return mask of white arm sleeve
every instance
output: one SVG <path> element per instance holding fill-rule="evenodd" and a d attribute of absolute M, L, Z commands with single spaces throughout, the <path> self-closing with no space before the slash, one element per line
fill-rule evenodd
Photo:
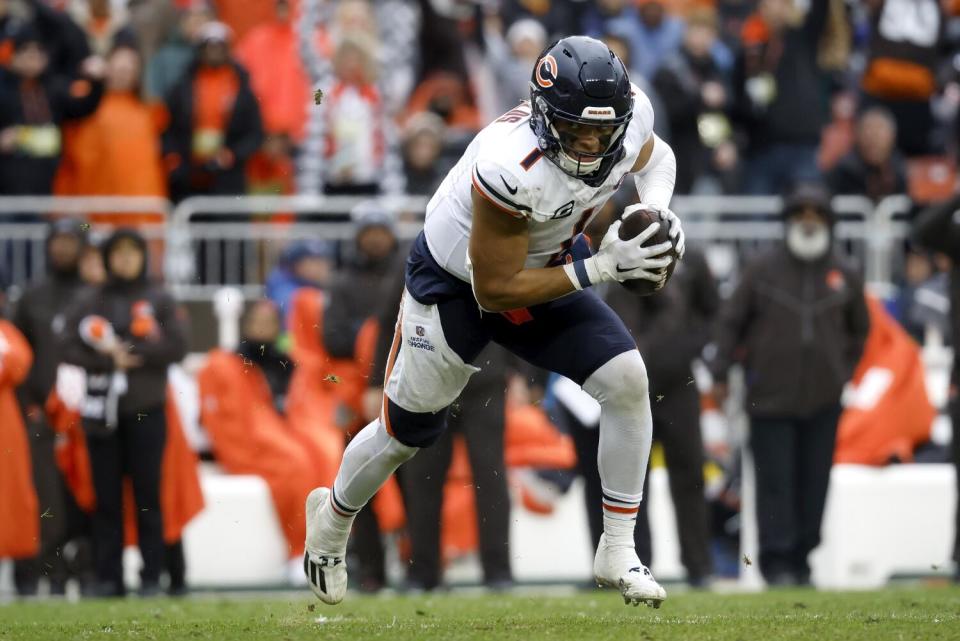
<path fill-rule="evenodd" d="M 651 134 L 654 140 L 653 151 L 646 165 L 634 175 L 635 184 L 640 198 L 640 202 L 658 207 L 662 209 L 668 209 L 673 192 L 676 176 L 676 159 L 674 153 L 669 145 L 655 134 Z"/>

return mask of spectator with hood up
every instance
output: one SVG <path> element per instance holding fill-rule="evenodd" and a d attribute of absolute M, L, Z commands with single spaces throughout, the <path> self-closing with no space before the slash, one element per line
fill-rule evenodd
<path fill-rule="evenodd" d="M 97 109 L 103 90 L 104 61 L 92 56 L 81 64 L 81 76 L 75 79 L 51 72 L 47 43 L 36 29 L 27 24 L 17 35 L 10 65 L 0 69 L 0 193 L 7 195 L 50 195 L 61 154 L 61 128 L 65 121 L 85 117 Z"/>
<path fill-rule="evenodd" d="M 18 594 L 23 596 L 36 594 L 41 575 L 47 575 L 51 594 L 64 594 L 68 572 L 61 548 L 85 529 L 85 519 L 67 490 L 55 458 L 55 432 L 44 410 L 48 398 L 55 385 L 57 369 L 62 357 L 57 339 L 65 326 L 64 312 L 85 286 L 79 275 L 79 260 L 87 245 L 87 234 L 81 220 L 65 218 L 52 223 L 46 239 L 46 263 L 48 272 L 44 279 L 27 289 L 19 300 L 13 319 L 16 326 L 26 339 L 34 353 L 34 361 L 27 378 L 17 390 L 17 397 L 25 419 L 32 465 L 34 487 L 41 503 L 60 518 L 38 520 L 40 543 L 39 553 L 36 557 L 17 560 L 14 576 Z"/>
<path fill-rule="evenodd" d="M 51 73 L 68 77 L 76 76 L 82 64 L 91 53 L 84 30 L 64 11 L 64 0 L 22 0 L 22 4 L 28 8 L 29 20 L 44 45 L 49 58 L 49 66 Z M 0 14 L 4 13 L 0 8 Z M 4 2 L 9 4 L 10 0 Z"/>
<path fill-rule="evenodd" d="M 330 290 L 330 302 L 324 325 L 324 342 L 330 355 L 335 358 L 346 358 L 352 356 L 357 335 L 364 322 L 376 314 L 381 301 L 392 292 L 384 291 L 393 284 L 393 271 L 398 265 L 398 242 L 394 228 L 393 217 L 373 200 L 359 205 L 352 214 L 356 224 L 355 241 L 347 257 L 347 266 L 333 278 Z"/>
<path fill-rule="evenodd" d="M 716 326 L 715 351 L 707 363 L 716 382 L 714 393 L 719 404 L 727 398 L 727 370 L 739 358 L 743 363 L 747 388 L 745 409 L 750 419 L 749 439 L 756 476 L 760 571 L 769 585 L 807 585 L 811 579 L 807 556 L 820 543 L 820 529 L 834 453 L 842 390 L 859 362 L 869 330 L 869 318 L 861 278 L 832 247 L 834 215 L 826 192 L 816 185 L 799 185 L 784 204 L 785 241 L 745 265 L 734 293 L 722 306 Z"/>
<path fill-rule="evenodd" d="M 160 500 L 160 474 L 166 436 L 166 395 L 168 366 L 181 360 L 187 351 L 184 324 L 170 294 L 147 279 L 149 257 L 145 240 L 135 231 L 120 228 L 101 247 L 108 277 L 104 285 L 85 291 L 69 310 L 64 331 L 63 360 L 86 371 L 86 397 L 80 410 L 89 453 L 97 504 L 92 516 L 98 596 L 122 596 L 125 592 L 122 563 L 123 545 L 122 480 L 125 474 L 132 480 L 139 545 L 142 559 L 140 594 L 147 596 L 157 595 L 165 548 Z"/>

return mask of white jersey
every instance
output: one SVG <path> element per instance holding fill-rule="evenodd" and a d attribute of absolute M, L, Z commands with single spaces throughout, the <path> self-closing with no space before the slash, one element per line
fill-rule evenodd
<path fill-rule="evenodd" d="M 647 96 L 634 85 L 634 112 L 625 134 L 624 154 L 601 185 L 593 187 L 565 173 L 551 161 L 543 157 L 529 123 L 530 107 L 525 103 L 508 112 L 482 130 L 472 141 L 459 161 L 450 171 L 427 206 L 424 231 L 428 247 L 434 259 L 447 271 L 466 281 L 470 280 L 467 264 L 467 254 L 472 222 L 472 188 L 508 215 L 526 219 L 529 229 L 529 244 L 525 268 L 544 267 L 563 252 L 616 191 L 636 162 L 641 149 L 653 133 L 653 109 Z"/>

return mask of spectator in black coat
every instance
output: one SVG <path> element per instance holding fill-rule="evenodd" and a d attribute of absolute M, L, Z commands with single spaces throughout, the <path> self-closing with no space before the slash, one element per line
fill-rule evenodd
<path fill-rule="evenodd" d="M 865 52 L 866 64 L 860 76 L 861 100 L 863 104 L 883 106 L 892 113 L 898 124 L 897 147 L 909 157 L 943 152 L 943 136 L 935 136 L 937 125 L 931 103 L 942 88 L 945 56 L 948 60 L 956 46 L 948 41 L 949 34 L 954 30 L 949 12 L 956 11 L 953 4 L 936 0 L 865 0 L 862 4 L 869 13 L 870 35 Z"/>
<path fill-rule="evenodd" d="M 820 542 L 820 527 L 833 458 L 842 389 L 858 364 L 870 326 L 861 278 L 832 248 L 833 213 L 824 189 L 802 184 L 788 197 L 783 212 L 786 225 L 785 241 L 744 265 L 737 288 L 722 307 L 716 326 L 715 352 L 708 364 L 716 382 L 715 395 L 720 404 L 726 399 L 727 370 L 737 360 L 743 361 L 747 391 L 745 409 L 750 419 L 749 439 L 756 474 L 759 568 L 769 585 L 809 584 L 810 574 L 807 556 Z"/>
<path fill-rule="evenodd" d="M 951 259 L 952 265 L 949 276 L 950 324 L 955 345 L 960 333 L 960 223 L 955 215 L 960 206 L 960 194 L 946 201 L 929 208 L 918 216 L 914 230 L 918 242 L 928 249 L 945 253 Z M 957 487 L 960 491 L 960 400 L 956 391 L 960 382 L 960 359 L 954 357 L 951 380 L 951 392 L 949 400 L 949 410 L 953 426 L 952 456 L 956 469 Z M 957 504 L 956 513 L 955 542 L 952 559 L 956 562 L 955 581 L 960 584 L 960 503 Z"/>
<path fill-rule="evenodd" d="M 54 8 L 49 0 L 25 0 L 31 15 L 31 22 L 42 40 L 49 54 L 50 68 L 53 73 L 70 77 L 78 74 L 81 63 L 92 54 L 84 30 L 63 10 Z"/>
<path fill-rule="evenodd" d="M 818 46 L 827 22 L 829 0 L 811 0 L 807 15 L 799 20 L 792 0 L 761 0 L 758 13 L 745 23 L 742 33 L 743 45 L 735 63 L 733 82 L 736 123 L 745 148 L 744 187 L 749 194 L 775 194 L 783 192 L 798 182 L 819 179 L 816 157 L 822 128 L 828 120 L 824 78 L 817 62 Z"/>
<path fill-rule="evenodd" d="M 47 44 L 40 32 L 27 24 L 16 36 L 13 55 L 9 67 L 0 69 L 0 195 L 49 195 L 61 156 L 61 127 L 66 120 L 85 117 L 95 112 L 102 95 L 105 64 L 101 58 L 88 57 L 81 66 L 81 76 L 74 78 L 56 73 L 51 67 Z"/>
<path fill-rule="evenodd" d="M 246 310 L 241 321 L 241 340 L 236 352 L 244 361 L 259 368 L 263 375 L 271 392 L 275 408 L 279 414 L 284 415 L 287 395 L 296 364 L 290 357 L 278 347 L 277 343 L 282 327 L 282 318 L 278 307 L 268 299 L 260 299 L 253 302 Z"/>
<path fill-rule="evenodd" d="M 63 344 L 63 361 L 82 367 L 86 373 L 86 395 L 81 411 L 97 500 L 92 519 L 98 596 L 122 596 L 125 592 L 122 564 L 123 542 L 122 479 L 125 474 L 132 479 L 139 545 L 143 563 L 140 592 L 148 596 L 156 595 L 165 552 L 160 504 L 160 474 L 166 436 L 165 408 L 168 366 L 180 361 L 186 353 L 185 325 L 170 294 L 147 280 L 148 253 L 145 240 L 135 231 L 120 229 L 104 243 L 102 250 L 108 278 L 105 284 L 82 293 L 67 314 Z"/>
<path fill-rule="evenodd" d="M 9 63 L 13 53 L 15 37 L 17 32 L 21 27 L 21 20 L 11 12 L 8 0 L 0 0 L 0 65 L 5 66 Z"/>
<path fill-rule="evenodd" d="M 729 118 L 732 102 L 728 78 L 717 65 L 712 54 L 712 49 L 717 39 L 716 15 L 710 10 L 697 10 L 689 16 L 682 49 L 666 60 L 654 77 L 653 83 L 666 109 L 670 121 L 671 143 L 676 152 L 678 167 L 675 193 L 688 194 L 701 177 L 710 176 L 726 184 L 726 191 L 732 189 L 732 174 L 737 158 L 737 151 L 732 138 L 732 126 Z"/>
<path fill-rule="evenodd" d="M 259 148 L 263 140 L 263 129 L 259 106 L 251 89 L 247 72 L 229 56 L 229 28 L 221 23 L 211 22 L 200 29 L 197 58 L 167 97 L 166 102 L 170 115 L 170 123 L 163 137 L 164 152 L 170 172 L 170 196 L 176 201 L 191 195 L 222 195 L 243 194 L 246 190 L 245 166 L 248 160 Z"/>
<path fill-rule="evenodd" d="M 897 125 L 891 113 L 882 107 L 874 107 L 864 112 L 858 120 L 854 148 L 850 153 L 841 159 L 827 177 L 829 187 L 834 193 L 864 195 L 876 202 L 889 195 L 907 193 L 906 165 L 895 145 L 897 137 Z"/>
<path fill-rule="evenodd" d="M 64 595 L 69 570 L 62 547 L 71 539 L 78 539 L 88 523 L 68 491 L 55 457 L 55 434 L 47 419 L 44 407 L 56 381 L 57 370 L 62 358 L 57 336 L 65 326 L 64 311 L 84 287 L 79 272 L 79 261 L 87 243 L 87 235 L 80 220 L 65 218 L 52 224 L 46 240 L 46 263 L 48 272 L 45 278 L 25 291 L 17 304 L 13 322 L 29 343 L 34 354 L 33 364 L 26 379 L 17 390 L 17 398 L 25 420 L 29 441 L 34 484 L 40 503 L 60 518 L 40 520 L 40 554 L 34 558 L 15 561 L 14 578 L 18 595 L 25 596 L 36 595 L 41 576 L 48 577 L 50 594 Z M 82 548 L 89 549 L 88 542 L 77 542 Z"/>

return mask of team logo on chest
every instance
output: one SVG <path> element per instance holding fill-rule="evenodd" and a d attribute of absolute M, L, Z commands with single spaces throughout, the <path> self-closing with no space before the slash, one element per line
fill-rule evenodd
<path fill-rule="evenodd" d="M 564 218 L 569 216 L 573 213 L 575 202 L 572 200 L 563 205 L 556 209 L 552 218 L 553 220 Z"/>
<path fill-rule="evenodd" d="M 541 59 L 537 66 L 535 76 L 538 85 L 544 88 L 548 88 L 554 86 L 554 81 L 558 75 L 558 65 L 556 60 L 553 55 L 548 54 Z"/>

